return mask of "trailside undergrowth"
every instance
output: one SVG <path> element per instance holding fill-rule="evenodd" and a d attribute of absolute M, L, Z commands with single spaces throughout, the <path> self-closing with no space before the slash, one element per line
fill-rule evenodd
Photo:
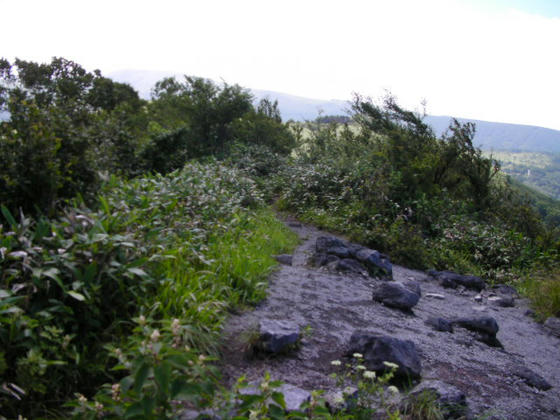
<path fill-rule="evenodd" d="M 0 383 L 0 413 L 9 418 L 65 417 L 62 403 L 78 396 L 73 406 L 77 418 L 115 415 L 130 418 L 162 418 L 173 411 L 171 401 L 199 399 L 210 393 L 215 384 L 204 360 L 215 353 L 219 328 L 229 309 L 254 303 L 263 297 L 267 276 L 276 263 L 271 255 L 291 250 L 297 239 L 266 208 L 254 183 L 238 171 L 214 163 L 202 164 L 193 163 L 167 176 L 148 176 L 125 182 L 111 177 L 99 199 L 99 208 L 91 209 L 79 203 L 66 209 L 58 219 L 33 221 L 23 215 L 15 216 L 2 207 L 8 228 L 0 231 Z"/>

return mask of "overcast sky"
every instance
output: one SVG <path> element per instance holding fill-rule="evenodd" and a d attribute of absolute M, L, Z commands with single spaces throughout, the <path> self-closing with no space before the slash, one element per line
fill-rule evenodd
<path fill-rule="evenodd" d="M 352 91 L 378 98 L 388 89 L 407 107 L 416 108 L 426 98 L 428 113 L 486 120 L 536 125 L 560 129 L 560 0 L 382 0 L 378 1 L 242 0 L 166 1 L 85 0 L 59 1 L 0 0 L 3 36 L 0 42 L 0 56 L 47 62 L 53 56 L 61 56 L 76 61 L 90 70 L 100 68 L 104 74 L 123 69 L 161 70 L 207 77 L 252 88 L 272 90 L 319 99 L 350 99 Z"/>

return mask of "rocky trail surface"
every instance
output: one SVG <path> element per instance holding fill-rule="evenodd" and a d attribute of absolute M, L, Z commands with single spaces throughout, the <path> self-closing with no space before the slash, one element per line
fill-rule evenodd
<path fill-rule="evenodd" d="M 225 327 L 222 366 L 226 381 L 231 384 L 243 374 L 250 381 L 260 381 L 268 371 L 273 379 L 279 379 L 300 389 L 334 391 L 336 384 L 328 375 L 334 371 L 330 361 L 344 359 L 350 349 L 350 341 L 366 343 L 369 337 L 388 337 L 402 343 L 412 342 L 419 359 L 418 368 L 420 387 L 435 381 L 464 395 L 468 408 L 466 417 L 504 419 L 560 419 L 560 339 L 529 316 L 527 301 L 518 297 L 510 287 L 492 288 L 476 282 L 476 278 L 464 281 L 436 273 L 429 274 L 392 265 L 392 282 L 366 274 L 368 250 L 360 255 L 360 248 L 346 242 L 325 244 L 329 251 L 317 254 L 318 245 L 325 246 L 323 237 L 335 238 L 315 228 L 291 221 L 287 223 L 303 240 L 292 256 L 280 256 L 281 267 L 271 275 L 267 299 L 252 311 L 233 315 Z M 272 357 L 251 357 L 246 345 L 261 327 L 262 321 L 288 327 L 294 324 L 298 334 L 304 332 L 297 350 Z M 345 258 L 349 252 L 358 259 Z M 284 338 L 294 341 L 289 332 Z M 391 284 L 392 290 L 381 290 Z M 351 337 L 355 333 L 364 337 Z"/>

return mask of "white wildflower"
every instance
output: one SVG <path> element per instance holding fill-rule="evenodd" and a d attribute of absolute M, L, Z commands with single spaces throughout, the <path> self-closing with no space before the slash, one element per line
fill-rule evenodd
<path fill-rule="evenodd" d="M 335 366 L 339 366 L 341 365 L 341 361 L 339 360 L 333 360 L 332 362 L 331 360 L 331 365 Z"/>
<path fill-rule="evenodd" d="M 376 377 L 376 373 L 373 371 L 368 371 L 366 370 L 363 374 L 364 378 L 369 379 L 375 379 Z"/>
<path fill-rule="evenodd" d="M 355 369 L 360 370 L 366 370 L 366 367 L 363 365 L 359 365 L 355 367 L 357 368 Z"/>
<path fill-rule="evenodd" d="M 152 333 L 150 337 L 150 340 L 153 342 L 157 342 L 161 336 L 159 330 L 155 329 Z"/>
<path fill-rule="evenodd" d="M 388 392 L 393 395 L 398 395 L 399 393 L 399 391 L 397 387 L 393 385 L 392 385 L 387 388 L 387 390 Z"/>
<path fill-rule="evenodd" d="M 354 353 L 353 352 L 353 357 L 358 359 L 362 359 L 363 357 L 364 356 L 360 353 L 356 353 L 358 352 Z"/>
<path fill-rule="evenodd" d="M 392 362 L 384 361 L 383 364 L 387 367 L 391 369 L 398 369 L 399 365 Z"/>

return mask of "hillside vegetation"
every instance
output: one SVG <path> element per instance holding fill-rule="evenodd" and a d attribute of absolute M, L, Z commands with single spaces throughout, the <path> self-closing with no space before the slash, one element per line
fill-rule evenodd
<path fill-rule="evenodd" d="M 481 275 L 494 282 L 513 282 L 532 298 L 542 317 L 560 312 L 560 293 L 558 269 L 559 231 L 547 225 L 531 203 L 500 172 L 499 164 L 473 145 L 474 125 L 453 122 L 447 135 L 439 138 L 416 114 L 403 109 L 390 97 L 381 106 L 357 96 L 353 106 L 353 130 L 343 122 L 283 123 L 277 103 L 264 99 L 254 106 L 249 92 L 237 85 L 217 84 L 203 78 L 163 79 L 155 85 L 149 102 L 139 98 L 135 90 L 62 58 L 47 64 L 0 61 L 0 112 L 9 112 L 10 119 L 0 123 L 0 188 L 2 220 L 0 235 L 0 415 L 9 418 L 172 418 L 181 407 L 218 406 L 229 412 L 234 396 L 219 386 L 219 375 L 211 361 L 218 357 L 219 330 L 228 312 L 255 304 L 265 296 L 267 277 L 275 263 L 272 255 L 292 250 L 297 240 L 273 214 L 271 204 L 302 219 L 344 233 L 369 246 L 389 254 L 394 261 L 413 267 L 445 269 Z M 241 406 L 238 418 L 246 418 L 267 399 L 250 398 Z"/>

